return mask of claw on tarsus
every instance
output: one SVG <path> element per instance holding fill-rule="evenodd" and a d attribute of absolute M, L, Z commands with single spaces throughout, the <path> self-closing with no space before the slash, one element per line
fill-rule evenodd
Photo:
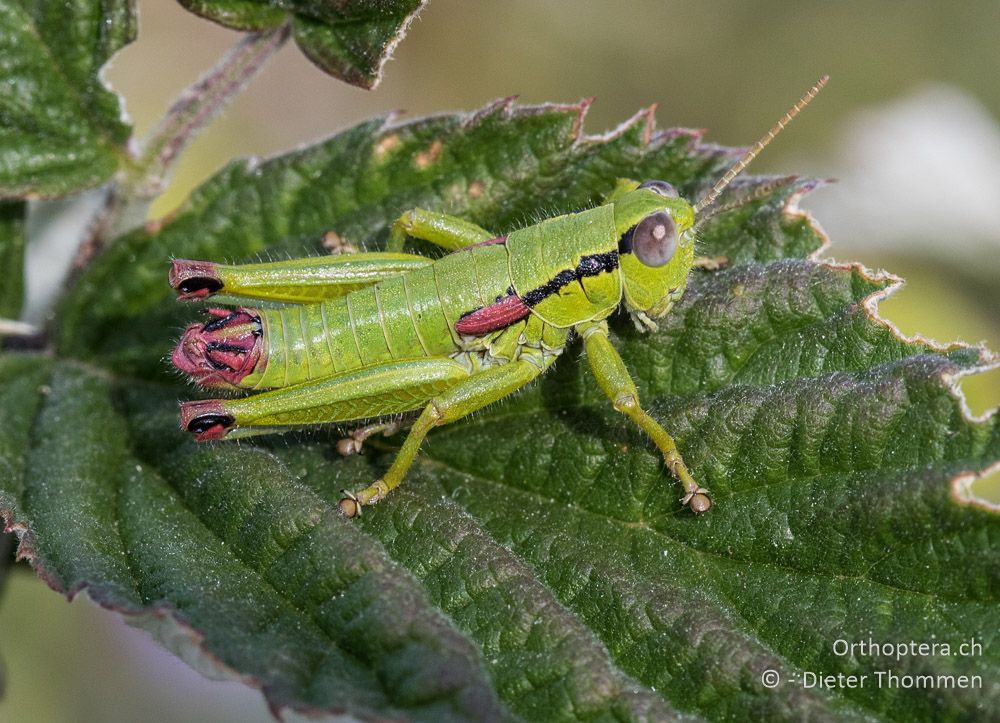
<path fill-rule="evenodd" d="M 362 513 L 362 504 L 355 494 L 347 490 L 342 490 L 342 497 L 338 504 L 340 510 L 343 515 L 348 518 L 360 517 Z"/>
<path fill-rule="evenodd" d="M 699 487 L 694 492 L 690 492 L 681 499 L 682 504 L 689 507 L 696 514 L 701 514 L 707 512 L 712 506 L 711 500 L 707 489 Z"/>
<path fill-rule="evenodd" d="M 391 489 L 384 479 L 378 479 L 372 485 L 357 493 L 353 493 L 347 490 L 342 491 L 343 496 L 338 503 L 339 509 L 345 517 L 351 518 L 360 516 L 363 506 L 373 505 L 388 495 Z"/>

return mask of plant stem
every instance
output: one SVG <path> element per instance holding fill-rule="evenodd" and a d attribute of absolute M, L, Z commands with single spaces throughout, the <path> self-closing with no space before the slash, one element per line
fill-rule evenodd
<path fill-rule="evenodd" d="M 211 71 L 181 93 L 158 125 L 142 142 L 139 150 L 114 181 L 104 207 L 98 213 L 77 253 L 73 266 L 75 276 L 114 238 L 143 222 L 151 202 L 161 192 L 177 159 L 183 150 L 197 135 L 264 66 L 267 60 L 284 45 L 290 33 L 290 27 L 287 23 L 273 30 L 248 35 L 226 54 Z"/>
<path fill-rule="evenodd" d="M 183 91 L 157 127 L 144 142 L 135 166 L 135 177 L 140 197 L 153 199 L 162 189 L 169 171 L 182 150 L 262 68 L 271 55 L 281 48 L 289 36 L 290 26 L 285 24 L 271 31 L 249 35 L 223 57 L 215 68 L 193 85 Z"/>

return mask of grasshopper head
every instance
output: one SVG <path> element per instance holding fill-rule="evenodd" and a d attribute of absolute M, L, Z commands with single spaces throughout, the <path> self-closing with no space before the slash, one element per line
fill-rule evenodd
<path fill-rule="evenodd" d="M 627 309 L 637 323 L 641 322 L 647 326 L 653 325 L 650 320 L 666 313 L 683 292 L 687 277 L 694 261 L 694 211 L 690 204 L 679 197 L 673 186 L 663 181 L 651 180 L 624 191 L 614 201 L 615 224 L 619 239 L 619 259 L 624 281 L 624 297 Z"/>
<path fill-rule="evenodd" d="M 830 78 L 824 75 L 796 104 L 715 183 L 711 190 L 693 205 L 679 198 L 672 185 L 662 181 L 650 181 L 640 184 L 632 181 L 620 180 L 610 199 L 614 203 L 615 223 L 619 239 L 620 266 L 624 279 L 624 295 L 627 309 L 638 326 L 656 328 L 651 319 L 665 314 L 683 291 L 688 273 L 694 262 L 694 222 L 696 213 L 703 220 L 703 211 L 714 204 L 722 192 L 777 135 L 819 92 Z"/>

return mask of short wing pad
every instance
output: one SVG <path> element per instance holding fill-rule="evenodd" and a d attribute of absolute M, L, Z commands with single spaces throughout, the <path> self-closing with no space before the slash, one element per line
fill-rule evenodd
<path fill-rule="evenodd" d="M 478 336 L 505 328 L 529 315 L 531 310 L 517 294 L 511 294 L 488 306 L 480 308 L 462 317 L 456 324 L 455 329 L 461 334 Z"/>

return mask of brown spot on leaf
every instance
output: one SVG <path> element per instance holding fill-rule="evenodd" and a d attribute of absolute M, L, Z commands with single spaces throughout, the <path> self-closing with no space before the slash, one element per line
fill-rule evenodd
<path fill-rule="evenodd" d="M 425 169 L 440 158 L 444 146 L 440 140 L 435 140 L 428 149 L 416 154 L 414 161 L 416 166 L 421 170 Z"/>
<path fill-rule="evenodd" d="M 374 149 L 374 154 L 377 160 L 383 160 L 386 155 L 398 147 L 402 143 L 398 134 L 392 134 L 384 137 L 377 143 Z"/>
<path fill-rule="evenodd" d="M 467 190 L 468 196 L 472 199 L 477 199 L 483 196 L 485 190 L 485 186 L 482 182 L 477 180 L 470 183 Z"/>

